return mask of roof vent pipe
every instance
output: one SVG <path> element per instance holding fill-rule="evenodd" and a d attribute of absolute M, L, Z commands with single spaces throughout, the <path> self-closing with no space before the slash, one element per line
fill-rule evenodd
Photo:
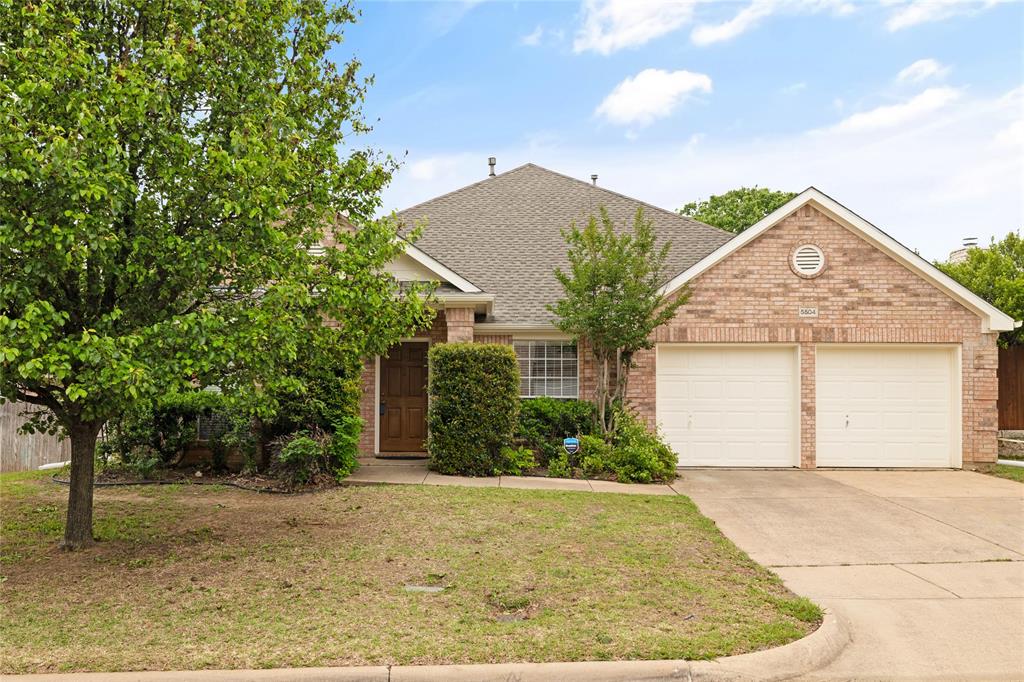
<path fill-rule="evenodd" d="M 592 174 L 590 177 L 592 181 L 593 186 L 597 186 L 597 182 L 598 176 L 597 174 Z"/>
<path fill-rule="evenodd" d="M 495 177 L 496 158 L 492 156 L 488 158 L 489 172 L 489 177 Z"/>

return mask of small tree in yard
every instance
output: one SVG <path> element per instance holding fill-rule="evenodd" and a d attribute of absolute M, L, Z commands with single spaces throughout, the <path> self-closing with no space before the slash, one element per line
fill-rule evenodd
<path fill-rule="evenodd" d="M 101 425 L 141 400 L 215 384 L 252 405 L 255 417 L 273 414 L 275 390 L 295 385 L 286 368 L 305 347 L 338 354 L 351 365 L 364 355 L 378 353 L 424 321 L 428 314 L 417 291 L 404 294 L 382 267 L 401 251 L 393 222 L 372 220 L 394 165 L 370 151 L 338 152 L 350 135 L 366 131 L 359 108 L 368 82 L 357 77 L 356 61 L 337 68 L 326 56 L 354 15 L 347 3 L 327 7 L 321 0 L 280 0 L 248 4 L 225 0 L 0 3 L 0 399 L 25 401 L 48 409 L 32 426 L 62 431 L 71 439 L 71 483 L 63 547 L 73 549 L 91 543 L 94 448 Z M 307 252 L 328 230 L 338 245 L 320 256 Z M 344 211 L 357 229 L 334 229 Z M 324 318 L 337 320 L 336 329 L 322 330 Z"/>
<path fill-rule="evenodd" d="M 660 293 L 670 243 L 657 248 L 652 224 L 638 208 L 631 230 L 617 230 L 606 210 L 602 206 L 599 219 L 592 215 L 583 229 L 574 223 L 562 233 L 568 246 L 569 271 L 556 270 L 555 274 L 564 291 L 564 298 L 548 308 L 558 316 L 557 327 L 589 346 L 597 365 L 597 385 L 595 395 L 599 424 L 603 433 L 609 434 L 615 431 L 615 406 L 622 404 L 627 392 L 629 374 L 636 351 L 653 347 L 651 335 L 656 328 L 672 319 L 678 308 L 688 300 L 688 292 L 682 291 L 668 299 Z"/>

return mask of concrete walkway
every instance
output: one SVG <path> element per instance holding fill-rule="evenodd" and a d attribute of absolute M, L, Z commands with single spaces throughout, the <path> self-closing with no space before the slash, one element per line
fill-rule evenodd
<path fill-rule="evenodd" d="M 447 476 L 428 471 L 426 461 L 422 459 L 409 459 L 362 458 L 357 471 L 345 480 L 349 483 L 366 484 L 408 484 L 447 485 L 477 487 L 495 487 L 527 489 L 585 491 L 656 495 L 674 495 L 679 494 L 672 486 L 660 484 L 628 484 L 606 481 L 514 476 L 480 477 Z"/>
<path fill-rule="evenodd" d="M 825 606 L 847 621 L 852 642 L 832 664 L 803 679 L 823 680 L 848 679 L 1024 679 L 1024 484 L 975 473 L 955 471 L 752 471 L 703 470 L 687 472 L 673 487 L 690 497 L 741 549 L 779 574 L 791 589 Z"/>

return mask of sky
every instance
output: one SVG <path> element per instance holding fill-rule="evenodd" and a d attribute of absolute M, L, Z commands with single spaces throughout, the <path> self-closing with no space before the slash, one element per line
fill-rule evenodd
<path fill-rule="evenodd" d="M 813 185 L 929 259 L 943 258 L 969 235 L 984 243 L 1024 227 L 1024 2 L 989 0 L 787 0 L 705 1 L 592 0 L 552 2 L 470 1 L 427 2 L 365 1 L 355 4 L 362 14 L 332 55 L 336 60 L 360 59 L 364 74 L 375 76 L 363 110 L 374 130 L 352 144 L 377 148 L 403 162 L 384 196 L 386 210 L 398 210 L 487 177 L 487 157 L 496 156 L 498 173 L 531 162 L 584 180 L 597 173 L 599 185 L 668 209 L 745 185 L 797 191 Z"/>

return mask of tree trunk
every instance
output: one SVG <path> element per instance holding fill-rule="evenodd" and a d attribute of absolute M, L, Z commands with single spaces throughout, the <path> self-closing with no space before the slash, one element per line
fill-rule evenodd
<path fill-rule="evenodd" d="M 262 421 L 259 417 L 254 417 L 251 423 L 251 428 L 254 440 L 254 461 L 258 472 L 266 472 L 270 466 L 270 450 L 266 445 L 264 441 L 264 426 Z"/>
<path fill-rule="evenodd" d="M 81 422 L 73 424 L 70 428 L 71 454 L 71 471 L 66 524 L 64 538 L 60 546 L 65 550 L 71 551 L 84 548 L 93 542 L 93 483 L 95 448 L 100 425 L 95 422 Z"/>

